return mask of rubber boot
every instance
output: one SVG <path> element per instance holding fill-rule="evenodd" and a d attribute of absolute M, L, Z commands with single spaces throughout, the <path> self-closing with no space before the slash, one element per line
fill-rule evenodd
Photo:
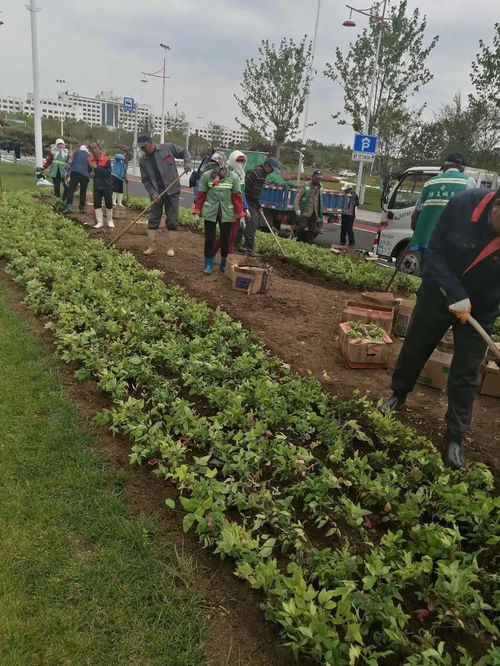
<path fill-rule="evenodd" d="M 67 214 L 72 212 L 72 205 L 67 203 L 63 211 L 63 214 Z"/>
<path fill-rule="evenodd" d="M 171 257 L 175 256 L 175 243 L 176 233 L 178 232 L 167 230 L 166 229 L 167 249 L 167 257 Z"/>
<path fill-rule="evenodd" d="M 205 261 L 204 272 L 207 275 L 211 275 L 213 270 L 213 266 L 214 260 L 212 257 L 205 257 Z"/>
<path fill-rule="evenodd" d="M 113 206 L 115 206 L 117 205 L 117 201 L 118 193 L 114 192 L 112 194 L 112 202 Z"/>
<path fill-rule="evenodd" d="M 122 208 L 124 207 L 122 202 L 123 200 L 123 193 L 118 193 L 116 203 L 117 207 Z"/>
<path fill-rule="evenodd" d="M 145 255 L 152 255 L 156 250 L 158 229 L 148 229 L 147 233 L 148 237 L 148 245 L 147 249 L 142 253 Z"/>
<path fill-rule="evenodd" d="M 103 210 L 104 209 L 100 208 L 99 209 L 95 209 L 95 215 L 97 223 L 94 226 L 94 228 L 99 229 L 103 227 L 104 226 L 103 217 Z"/>
<path fill-rule="evenodd" d="M 465 466 L 466 463 L 461 438 L 452 436 L 448 431 L 445 435 L 444 444 L 444 456 L 445 465 L 453 469 L 459 469 Z"/>
<path fill-rule="evenodd" d="M 106 209 L 106 218 L 107 226 L 110 228 L 114 228 L 113 215 L 113 210 L 111 207 L 110 209 Z"/>
<path fill-rule="evenodd" d="M 406 395 L 393 393 L 390 397 L 384 400 L 380 407 L 381 410 L 396 411 L 402 408 L 406 401 Z"/>
<path fill-rule="evenodd" d="M 248 256 L 255 257 L 256 257 L 260 256 L 258 251 L 253 248 L 247 248 L 246 252 Z"/>
<path fill-rule="evenodd" d="M 221 255 L 220 263 L 219 267 L 221 272 L 225 272 L 226 267 L 227 263 L 227 257 L 222 257 Z"/>
<path fill-rule="evenodd" d="M 85 205 L 80 205 L 79 208 L 79 212 L 80 214 L 84 214 L 85 212 Z"/>

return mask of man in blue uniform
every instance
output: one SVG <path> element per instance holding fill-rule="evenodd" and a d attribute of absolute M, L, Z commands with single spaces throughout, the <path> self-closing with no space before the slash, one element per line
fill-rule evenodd
<path fill-rule="evenodd" d="M 435 227 L 426 256 L 421 285 L 407 334 L 393 374 L 391 386 L 393 393 L 382 405 L 383 409 L 396 410 L 403 406 L 425 363 L 451 325 L 454 337 L 454 353 L 448 380 L 448 410 L 446 416 L 447 428 L 444 445 L 444 456 L 446 464 L 454 468 L 461 468 L 465 463 L 462 442 L 471 422 L 473 402 L 479 385 L 480 371 L 486 348 L 485 342 L 467 321 L 470 312 L 487 331 L 491 331 L 499 314 L 500 294 L 500 193 L 482 189 L 472 189 L 455 195 L 446 206 Z"/>

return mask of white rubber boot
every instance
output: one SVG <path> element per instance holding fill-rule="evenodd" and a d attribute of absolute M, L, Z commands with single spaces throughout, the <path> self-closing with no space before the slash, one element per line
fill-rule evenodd
<path fill-rule="evenodd" d="M 118 193 L 114 192 L 112 194 L 112 202 L 113 206 L 116 206 L 117 204 Z"/>
<path fill-rule="evenodd" d="M 148 237 L 148 245 L 147 249 L 142 253 L 145 255 L 149 255 L 153 254 L 156 250 L 157 239 L 158 229 L 148 229 L 147 233 Z"/>
<path fill-rule="evenodd" d="M 96 225 L 95 223 L 94 228 L 99 229 L 103 227 L 104 226 L 103 217 L 103 212 L 102 208 L 98 208 L 100 209 L 95 209 Z"/>
<path fill-rule="evenodd" d="M 110 228 L 114 228 L 113 217 L 113 210 L 112 208 L 110 209 L 106 209 L 106 218 L 107 226 Z"/>
<path fill-rule="evenodd" d="M 123 200 L 123 193 L 117 193 L 117 201 L 116 203 L 117 207 L 122 208 L 124 207 L 122 202 Z"/>
<path fill-rule="evenodd" d="M 177 232 L 166 230 L 167 250 L 167 257 L 171 257 L 175 256 L 175 240 Z"/>

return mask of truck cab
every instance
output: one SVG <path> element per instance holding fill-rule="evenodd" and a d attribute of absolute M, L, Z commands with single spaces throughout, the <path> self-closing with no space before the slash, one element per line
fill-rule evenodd
<path fill-rule="evenodd" d="M 381 203 L 382 213 L 374 249 L 380 258 L 392 261 L 398 261 L 406 250 L 413 234 L 411 227 L 411 219 L 415 206 L 421 195 L 423 187 L 427 181 L 442 170 L 437 166 L 422 166 L 407 169 L 403 174 L 388 176 L 385 181 L 382 190 Z M 472 168 L 466 168 L 465 173 L 476 180 L 478 187 L 493 188 L 498 187 L 498 175 L 494 173 Z M 400 268 L 401 272 L 419 276 L 420 272 L 420 253 L 416 251 L 407 251 Z M 397 182 L 392 186 L 394 178 Z"/>

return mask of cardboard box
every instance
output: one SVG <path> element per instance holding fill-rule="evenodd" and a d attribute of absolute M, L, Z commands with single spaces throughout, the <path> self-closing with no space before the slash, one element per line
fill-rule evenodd
<path fill-rule="evenodd" d="M 405 337 L 412 313 L 415 306 L 415 301 L 412 299 L 397 299 L 396 304 L 393 329 L 394 334 L 399 337 Z"/>
<path fill-rule="evenodd" d="M 376 341 L 360 338 L 353 338 L 348 335 L 351 330 L 350 325 L 346 322 L 339 324 L 340 328 L 339 344 L 341 352 L 346 360 L 347 364 L 350 368 L 366 369 L 370 368 L 373 369 L 386 368 L 389 360 L 390 346 L 393 342 L 384 330 L 384 341 Z"/>
<path fill-rule="evenodd" d="M 362 300 L 374 306 L 390 307 L 390 308 L 394 307 L 396 299 L 393 293 L 389 292 L 362 292 Z"/>
<path fill-rule="evenodd" d="M 491 361 L 495 360 L 495 357 L 493 351 L 488 347 L 486 356 L 486 360 L 488 361 L 492 360 Z M 500 351 L 500 343 L 495 343 L 496 346 L 499 351 Z"/>
<path fill-rule="evenodd" d="M 229 255 L 226 271 L 226 275 L 232 282 L 233 289 L 251 294 L 266 293 L 270 285 L 270 269 L 264 268 L 255 260 L 249 257 L 241 257 L 237 255 Z"/>
<path fill-rule="evenodd" d="M 441 341 L 438 343 L 437 348 L 440 351 L 447 352 L 452 354 L 454 350 L 454 342 L 453 331 L 451 327 L 450 327 L 443 337 Z"/>
<path fill-rule="evenodd" d="M 392 307 L 379 306 L 375 304 L 371 305 L 364 302 L 348 301 L 343 311 L 341 320 L 342 322 L 353 321 L 373 324 L 380 327 L 388 334 L 391 332 L 393 320 L 394 312 Z"/>
<path fill-rule="evenodd" d="M 483 372 L 480 393 L 491 397 L 500 398 L 500 370 L 495 361 L 488 361 L 483 368 Z"/>
<path fill-rule="evenodd" d="M 417 380 L 418 383 L 445 391 L 447 386 L 449 371 L 453 355 L 451 353 L 442 351 L 436 349 L 431 356 L 425 365 L 420 375 Z"/>

